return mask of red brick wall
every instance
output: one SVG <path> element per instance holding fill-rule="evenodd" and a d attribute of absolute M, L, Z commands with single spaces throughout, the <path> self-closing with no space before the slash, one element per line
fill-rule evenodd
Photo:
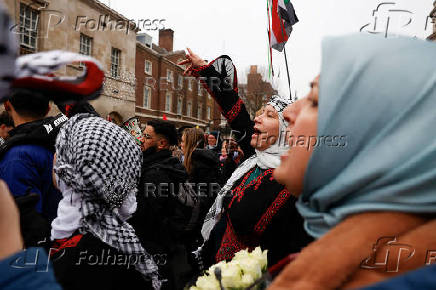
<path fill-rule="evenodd" d="M 173 39 L 174 31 L 170 29 L 159 30 L 159 46 L 166 49 L 168 52 L 172 52 L 173 50 Z"/>

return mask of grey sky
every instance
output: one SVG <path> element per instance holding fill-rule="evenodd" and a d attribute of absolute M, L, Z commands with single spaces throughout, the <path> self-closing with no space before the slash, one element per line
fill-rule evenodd
<path fill-rule="evenodd" d="M 267 69 L 268 65 L 268 46 L 266 0 L 225 0 L 215 1 L 205 0 L 201 1 L 187 0 L 146 1 L 142 0 L 101 0 L 130 19 L 166 19 L 165 27 L 175 30 L 174 50 L 189 48 L 205 59 L 211 60 L 222 54 L 231 56 L 238 70 L 240 81 L 245 81 L 245 75 L 250 64 L 256 64 Z M 383 6 L 378 13 L 377 31 L 385 31 L 387 16 L 390 16 L 389 32 L 424 38 L 432 33 L 431 22 L 425 30 L 427 16 L 433 8 L 433 0 L 292 0 L 300 22 L 294 26 L 294 30 L 286 46 L 291 78 L 291 85 L 300 98 L 308 92 L 308 83 L 320 72 L 321 50 L 321 41 L 325 36 L 346 34 L 359 31 L 362 26 L 371 22 L 367 29 L 372 31 L 374 26 L 373 12 L 381 2 L 391 2 L 396 4 Z M 289 95 L 283 54 L 273 50 L 273 61 L 275 73 L 273 83 L 279 90 L 280 94 Z M 153 37 L 153 41 L 157 43 L 157 31 L 148 31 Z M 407 10 L 413 13 L 401 12 L 388 12 L 389 9 Z M 402 27 L 411 17 L 412 21 L 409 25 Z"/>

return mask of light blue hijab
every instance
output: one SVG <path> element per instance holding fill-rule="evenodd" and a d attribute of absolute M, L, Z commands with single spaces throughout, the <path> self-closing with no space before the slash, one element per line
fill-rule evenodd
<path fill-rule="evenodd" d="M 318 136 L 345 136 L 346 146 L 331 147 L 324 145 L 315 148 L 306 171 L 303 192 L 299 199 L 297 206 L 305 221 L 305 229 L 313 236 L 318 238 L 351 214 L 373 211 L 394 211 L 412 213 L 436 213 L 436 43 L 408 38 L 385 39 L 380 37 L 360 34 L 346 37 L 328 38 L 323 43 L 323 55 L 319 93 Z"/>

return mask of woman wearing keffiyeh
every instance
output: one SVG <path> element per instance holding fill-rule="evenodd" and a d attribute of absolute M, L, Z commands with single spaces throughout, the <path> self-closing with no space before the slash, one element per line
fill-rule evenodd
<path fill-rule="evenodd" d="M 132 289 L 145 289 L 149 280 L 154 289 L 160 289 L 162 282 L 159 278 L 157 265 L 142 247 L 132 226 L 126 221 L 136 209 L 136 195 L 142 161 L 140 149 L 128 133 L 114 124 L 88 114 L 79 114 L 70 119 L 62 128 L 57 138 L 54 171 L 56 183 L 64 196 L 59 205 L 57 218 L 53 221 L 51 234 L 56 252 L 52 255 L 56 277 L 65 289 L 117 289 L 121 288 Z"/>
<path fill-rule="evenodd" d="M 287 151 L 286 132 L 287 123 L 283 119 L 282 113 L 285 107 L 291 104 L 290 100 L 277 96 L 273 96 L 264 108 L 262 114 L 251 120 L 243 102 L 238 95 L 236 70 L 229 56 L 222 56 L 208 64 L 188 49 L 187 59 L 178 64 L 189 64 L 186 72 L 199 78 L 203 85 L 220 106 L 222 115 L 226 118 L 233 130 L 238 131 L 239 138 L 238 142 L 246 158 L 233 173 L 220 192 L 205 219 L 201 232 L 204 239 L 203 245 L 195 252 L 201 266 L 206 267 L 219 261 L 232 259 L 235 253 L 243 249 L 253 249 L 258 246 L 268 250 L 268 263 L 273 265 L 290 253 L 298 252 L 309 243 L 310 239 L 303 229 L 303 222 L 295 207 L 295 198 L 281 185 L 272 176 L 274 169 L 280 165 L 280 155 Z"/>

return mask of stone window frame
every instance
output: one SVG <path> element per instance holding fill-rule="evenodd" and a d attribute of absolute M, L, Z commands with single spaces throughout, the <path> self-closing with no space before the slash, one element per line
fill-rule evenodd
<path fill-rule="evenodd" d="M 119 78 L 120 76 L 121 57 L 121 55 L 122 51 L 120 49 L 113 47 L 111 49 L 111 76 L 114 78 Z"/>
<path fill-rule="evenodd" d="M 179 96 L 177 102 L 177 113 L 178 115 L 182 115 L 183 107 L 183 100 L 182 96 Z"/>
<path fill-rule="evenodd" d="M 165 97 L 165 110 L 166 112 L 170 112 L 171 114 L 172 110 L 172 93 L 170 92 L 166 92 Z"/>
<path fill-rule="evenodd" d="M 172 83 L 174 82 L 174 72 L 172 70 L 168 69 L 167 70 L 167 82 Z"/>
<path fill-rule="evenodd" d="M 145 73 L 149 75 L 152 75 L 152 62 L 149 60 L 145 60 L 145 61 L 144 65 L 145 63 L 144 69 Z M 147 64 L 149 64 L 149 68 L 147 71 Z"/>
<path fill-rule="evenodd" d="M 151 104 L 151 99 L 152 93 L 151 95 L 152 89 L 150 86 L 144 85 L 144 92 L 143 97 L 144 95 L 143 102 L 143 107 L 149 109 Z M 148 89 L 148 93 L 147 91 Z"/>
<path fill-rule="evenodd" d="M 186 114 L 188 117 L 192 117 L 192 101 L 188 101 L 187 104 L 187 109 Z"/>
<path fill-rule="evenodd" d="M 20 2 L 19 20 L 20 45 L 26 49 L 30 50 L 32 52 L 36 52 L 38 48 L 38 34 L 40 19 L 40 12 L 36 9 L 32 8 L 31 6 L 24 3 Z M 25 40 L 27 36 L 27 41 Z"/>

